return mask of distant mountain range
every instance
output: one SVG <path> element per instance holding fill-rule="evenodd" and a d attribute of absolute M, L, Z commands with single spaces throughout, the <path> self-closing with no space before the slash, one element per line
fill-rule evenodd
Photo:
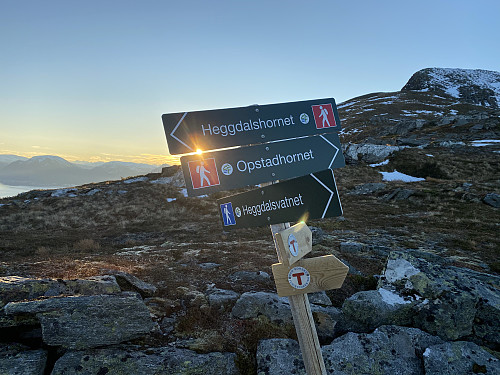
<path fill-rule="evenodd" d="M 15 155 L 0 155 L 0 182 L 9 185 L 44 186 L 63 186 L 78 185 L 95 182 L 118 179 L 160 171 L 162 166 L 125 162 L 115 161 L 103 163 L 90 163 L 80 162 L 72 163 L 60 157 L 51 155 L 39 156 L 28 158 Z"/>

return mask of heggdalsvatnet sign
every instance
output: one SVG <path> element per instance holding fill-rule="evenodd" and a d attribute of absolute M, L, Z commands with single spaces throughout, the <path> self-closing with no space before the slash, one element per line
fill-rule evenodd
<path fill-rule="evenodd" d="M 164 114 L 162 118 L 170 154 L 180 154 L 244 145 L 256 144 L 298 137 L 337 132 L 341 130 L 339 118 L 334 98 L 265 105 L 256 105 L 224 109 Z"/>
<path fill-rule="evenodd" d="M 281 223 L 291 221 L 297 221 L 338 216 L 342 216 L 342 209 L 336 186 L 333 170 L 327 170 L 292 179 L 276 184 L 219 199 L 220 214 L 225 229 L 235 229 Z"/>

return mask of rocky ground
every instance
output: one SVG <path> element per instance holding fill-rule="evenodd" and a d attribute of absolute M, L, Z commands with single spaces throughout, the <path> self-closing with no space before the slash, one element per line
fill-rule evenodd
<path fill-rule="evenodd" d="M 0 201 L 0 332 L 1 350 L 0 371 L 14 363 L 42 363 L 46 374 L 167 373 L 189 373 L 182 363 L 192 361 L 189 368 L 209 374 L 257 374 L 304 373 L 287 300 L 277 297 L 270 267 L 277 259 L 269 227 L 224 232 L 219 221 L 216 200 L 226 192 L 203 198 L 186 198 L 179 167 L 172 167 L 163 173 L 60 190 L 34 191 Z M 342 288 L 310 296 L 325 361 L 331 374 L 438 374 L 499 373 L 500 269 L 500 113 L 498 108 L 462 102 L 452 97 L 414 91 L 368 94 L 339 105 L 346 167 L 334 171 L 344 211 L 343 217 L 307 222 L 313 230 L 313 256 L 333 254 L 349 265 L 350 270 Z M 396 171 L 420 180 L 413 182 L 386 180 Z M 111 312 L 128 311 L 137 325 Z M 108 312 L 87 309 L 96 304 Z M 120 322 L 127 330 L 118 330 L 116 323 Z M 25 354 L 37 359 L 21 360 Z"/>

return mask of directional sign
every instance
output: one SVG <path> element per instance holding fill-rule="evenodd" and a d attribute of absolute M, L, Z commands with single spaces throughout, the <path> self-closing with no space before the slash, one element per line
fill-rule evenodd
<path fill-rule="evenodd" d="M 164 114 L 162 118 L 170 154 L 179 154 L 195 152 L 199 149 L 203 151 L 229 147 L 261 143 L 297 137 L 337 132 L 341 129 L 340 122 L 334 98 L 265 105 L 256 105 L 225 109 Z"/>
<path fill-rule="evenodd" d="M 302 259 L 289 268 L 282 263 L 272 264 L 272 270 L 276 285 L 278 294 L 281 297 L 315 292 L 325 290 L 340 288 L 348 272 L 349 268 L 333 255 L 329 255 L 314 258 Z"/>
<path fill-rule="evenodd" d="M 218 203 L 221 208 L 221 216 L 223 220 L 224 229 L 235 229 L 287 222 L 294 222 L 342 215 L 342 209 L 336 186 L 333 170 L 326 170 L 253 190 L 219 199 Z M 228 210 L 223 213 L 230 205 L 232 211 Z"/>
<path fill-rule="evenodd" d="M 281 254 L 286 254 L 287 263 L 291 265 L 298 261 L 312 250 L 312 233 L 305 223 L 302 222 L 275 234 L 277 244 L 281 250 Z"/>
<path fill-rule="evenodd" d="M 193 196 L 228 190 L 275 180 L 289 179 L 328 169 L 344 167 L 345 163 L 338 134 L 328 134 L 282 141 L 205 153 L 180 157 L 188 194 Z M 212 169 L 208 169 L 211 165 Z"/>

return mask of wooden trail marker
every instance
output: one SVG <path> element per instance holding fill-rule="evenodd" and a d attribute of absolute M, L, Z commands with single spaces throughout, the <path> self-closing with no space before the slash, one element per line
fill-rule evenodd
<path fill-rule="evenodd" d="M 278 294 L 281 297 L 301 294 L 340 288 L 348 272 L 349 268 L 345 265 L 333 255 L 328 255 L 307 259 L 303 259 L 297 262 L 292 266 L 287 266 L 281 263 L 272 265 L 272 271 L 274 276 Z"/>
<path fill-rule="evenodd" d="M 307 294 L 302 294 L 298 295 L 291 295 L 288 297 L 299 343 L 301 350 L 306 371 L 308 375 L 327 375 L 326 369 L 322 355 L 318 337 Z M 277 253 L 278 261 L 288 267 L 288 256 L 285 249 L 279 246 L 276 238 L 276 234 L 291 227 L 288 223 L 270 225 L 275 243 Z"/>
<path fill-rule="evenodd" d="M 312 233 L 305 223 L 302 222 L 280 232 L 275 235 L 276 242 L 279 247 L 282 254 L 286 255 L 287 262 L 291 265 L 303 258 L 307 254 L 312 250 Z"/>

